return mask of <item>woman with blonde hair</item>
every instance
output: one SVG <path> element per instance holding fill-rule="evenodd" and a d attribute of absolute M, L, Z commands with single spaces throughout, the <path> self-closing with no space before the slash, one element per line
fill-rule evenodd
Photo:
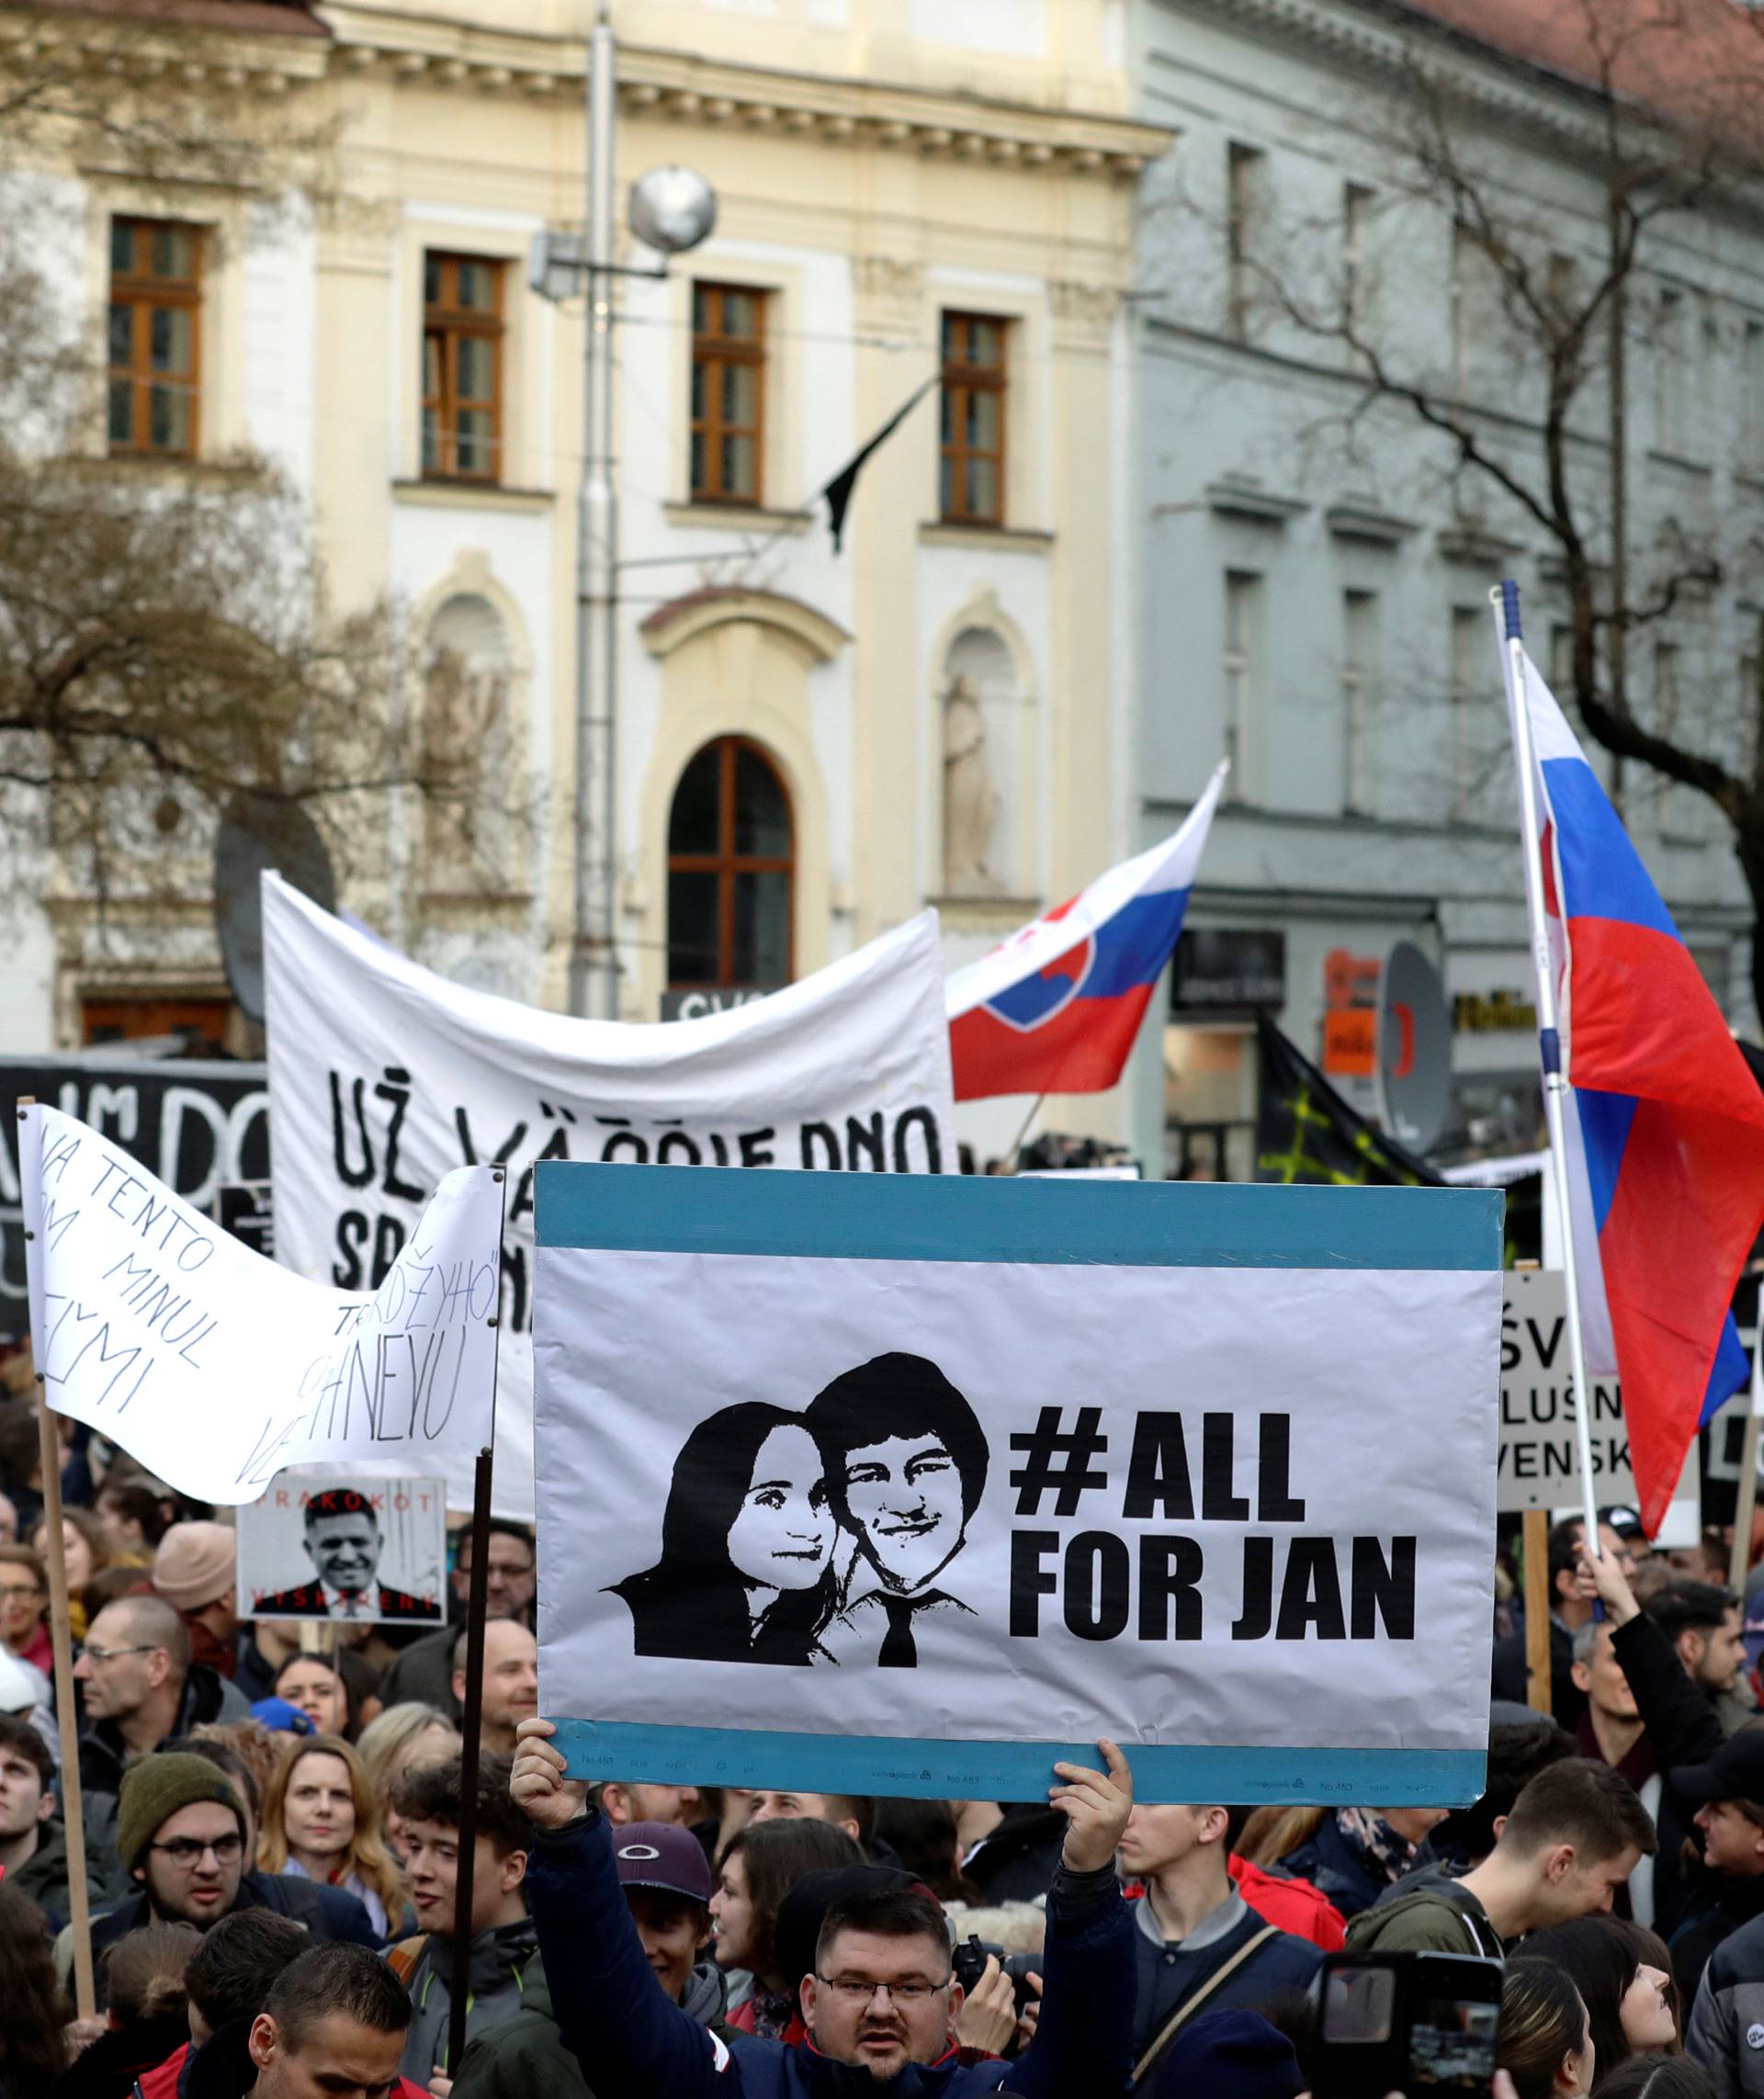
<path fill-rule="evenodd" d="M 420 1701 L 401 1701 L 383 1710 L 363 1730 L 356 1748 L 375 1798 L 385 1804 L 383 1824 L 386 1842 L 394 1857 L 402 1858 L 400 1820 L 392 1804 L 397 1778 L 413 1766 L 444 1763 L 462 1748 L 462 1738 L 441 1710 Z"/>
<path fill-rule="evenodd" d="M 96 1518 L 85 1507 L 63 1507 L 63 1555 L 69 1599 L 71 1637 L 77 1642 L 84 1641 L 88 1616 L 83 1592 L 89 1582 L 111 1564 L 111 1549 Z M 48 1518 L 40 1516 L 31 1529 L 27 1542 L 42 1556 L 49 1549 Z"/>
<path fill-rule="evenodd" d="M 401 1875 L 379 1834 L 374 1793 L 357 1752 L 337 1736 L 322 1734 L 294 1740 L 285 1754 L 264 1797 L 257 1864 L 265 1872 L 297 1874 L 358 1896 L 377 1933 L 384 1940 L 401 1924 L 404 1894 Z"/>

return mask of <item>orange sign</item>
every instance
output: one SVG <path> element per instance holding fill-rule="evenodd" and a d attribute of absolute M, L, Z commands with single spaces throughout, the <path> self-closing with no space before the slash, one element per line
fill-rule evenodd
<path fill-rule="evenodd" d="M 1377 1013 L 1371 1008 L 1348 1008 L 1329 1010 L 1324 1017 L 1322 1067 L 1327 1074 L 1371 1078 L 1375 1074 L 1378 1041 Z"/>

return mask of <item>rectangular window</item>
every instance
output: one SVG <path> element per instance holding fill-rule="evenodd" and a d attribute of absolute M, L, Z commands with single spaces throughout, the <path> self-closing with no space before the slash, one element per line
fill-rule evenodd
<path fill-rule="evenodd" d="M 1370 257 L 1368 237 L 1374 194 L 1371 188 L 1349 181 L 1343 187 L 1342 318 L 1351 342 L 1363 343 L 1371 320 Z"/>
<path fill-rule="evenodd" d="M 503 438 L 503 264 L 486 258 L 431 252 L 424 256 L 424 367 L 422 424 L 422 470 L 426 479 L 495 481 L 501 480 Z"/>
<path fill-rule="evenodd" d="M 1232 570 L 1226 575 L 1223 667 L 1224 698 L 1223 743 L 1231 768 L 1227 792 L 1239 800 L 1253 799 L 1252 740 L 1257 705 L 1261 577 L 1256 573 Z"/>
<path fill-rule="evenodd" d="M 1755 472 L 1764 466 L 1764 320 L 1751 319 L 1745 323 L 1742 352 L 1742 464 Z"/>
<path fill-rule="evenodd" d="M 941 333 L 942 389 L 939 503 L 944 522 L 1002 525 L 1004 520 L 1007 323 L 996 317 L 944 311 Z"/>
<path fill-rule="evenodd" d="M 1265 204 L 1266 156 L 1261 150 L 1235 142 L 1227 143 L 1226 235 L 1227 246 L 1227 333 L 1237 342 L 1250 339 L 1254 303 L 1251 258 Z"/>
<path fill-rule="evenodd" d="M 763 454 L 765 378 L 765 292 L 743 287 L 695 282 L 693 288 L 690 491 L 693 502 L 756 504 L 763 501 Z"/>
<path fill-rule="evenodd" d="M 1343 647 L 1341 673 L 1344 744 L 1343 793 L 1345 809 L 1351 813 L 1367 813 L 1372 807 L 1371 764 L 1373 726 L 1371 717 L 1375 702 L 1378 605 L 1375 592 L 1350 589 L 1343 593 Z"/>
<path fill-rule="evenodd" d="M 198 437 L 199 355 L 202 235 L 197 228 L 159 220 L 119 218 L 111 221 L 108 321 L 108 443 L 111 453 L 184 457 L 195 456 Z"/>
<path fill-rule="evenodd" d="M 1474 309 L 1480 251 L 1470 230 L 1461 222 L 1453 224 L 1452 242 L 1450 302 L 1452 375 L 1454 392 L 1463 397 L 1469 389 L 1472 374 L 1473 345 L 1476 331 Z"/>
<path fill-rule="evenodd" d="M 1476 607 L 1454 606 L 1452 611 L 1450 686 L 1452 718 L 1452 789 L 1450 813 L 1453 821 L 1471 821 L 1476 814 L 1486 769 L 1478 707 L 1488 704 L 1491 683 L 1499 676 L 1490 618 Z"/>
<path fill-rule="evenodd" d="M 1661 451 L 1676 454 L 1682 451 L 1685 440 L 1686 378 L 1685 300 L 1681 291 L 1665 287 L 1659 296 L 1655 346 L 1656 415 L 1656 446 Z"/>

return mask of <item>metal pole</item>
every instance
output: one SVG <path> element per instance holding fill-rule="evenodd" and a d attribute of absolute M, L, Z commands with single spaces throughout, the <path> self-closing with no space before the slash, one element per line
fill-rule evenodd
<path fill-rule="evenodd" d="M 587 296 L 583 356 L 583 455 L 579 496 L 574 924 L 570 973 L 571 1006 L 577 1014 L 617 1018 L 616 812 L 616 507 L 612 332 L 615 319 L 616 49 L 606 0 L 602 0 L 589 43 L 585 89 L 586 148 L 585 266 Z"/>
<path fill-rule="evenodd" d="M 1566 1309 L 1575 1395 L 1576 1439 L 1582 1484 L 1587 1549 L 1596 1557 L 1600 1552 L 1589 1427 L 1591 1392 L 1586 1371 L 1580 1320 L 1571 1195 L 1565 1142 L 1565 1118 L 1568 1081 L 1562 1069 L 1555 975 L 1544 897 L 1536 770 L 1528 704 L 1517 584 L 1507 582 L 1490 592 L 1502 653 L 1519 787 L 1524 878 L 1536 988 L 1546 1125 L 1557 1171 L 1553 1176 L 1564 1257 Z"/>

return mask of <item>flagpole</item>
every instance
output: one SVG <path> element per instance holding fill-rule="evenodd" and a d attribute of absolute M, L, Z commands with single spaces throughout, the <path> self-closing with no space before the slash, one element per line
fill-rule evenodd
<path fill-rule="evenodd" d="M 1555 975 L 1544 898 L 1542 847 L 1534 750 L 1525 685 L 1519 587 L 1509 580 L 1490 592 L 1504 669 L 1519 790 L 1524 879 L 1534 973 L 1546 1127 L 1556 1169 L 1549 1178 L 1554 1184 L 1564 1257 L 1566 1312 L 1575 1396 L 1575 1425 L 1587 1548 L 1596 1558 L 1600 1552 L 1589 1420 L 1591 1392 L 1586 1371 L 1565 1128 L 1568 1081 L 1563 1071 Z"/>
<path fill-rule="evenodd" d="M 1764 1428 L 1764 1285 L 1759 1286 L 1758 1327 L 1754 1345 L 1749 1403 L 1743 1433 L 1739 1477 L 1736 1485 L 1736 1515 L 1730 1554 L 1730 1586 L 1743 1597 L 1749 1567 L 1760 1438 L 1760 1430 Z"/>

